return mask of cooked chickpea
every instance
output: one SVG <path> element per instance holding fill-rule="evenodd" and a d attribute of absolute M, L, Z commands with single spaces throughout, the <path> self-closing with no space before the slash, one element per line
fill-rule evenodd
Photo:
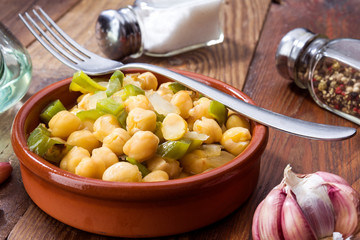
<path fill-rule="evenodd" d="M 94 123 L 93 128 L 94 132 L 93 133 L 96 138 L 100 141 L 102 142 L 104 138 L 108 135 L 116 128 L 120 128 L 118 121 L 115 116 L 110 114 L 106 114 L 98 118 Z"/>
<path fill-rule="evenodd" d="M 64 170 L 68 171 L 72 173 L 75 173 L 75 169 L 79 163 L 83 158 L 90 157 L 90 155 L 89 151 L 81 147 L 74 146 L 64 157 L 61 161 L 60 164 L 60 168 Z"/>
<path fill-rule="evenodd" d="M 125 130 L 121 128 L 115 128 L 112 132 L 103 139 L 103 146 L 108 148 L 117 155 L 119 156 L 119 155 L 123 154 L 123 147 L 125 144 L 130 138 L 131 137 L 129 133 Z"/>
<path fill-rule="evenodd" d="M 158 85 L 158 82 L 156 77 L 153 73 L 149 72 L 145 72 L 141 74 L 140 74 L 137 78 L 140 83 L 142 89 L 147 90 L 156 90 Z"/>
<path fill-rule="evenodd" d="M 155 157 L 151 159 L 146 161 L 147 166 L 150 171 L 160 170 L 164 171 L 168 174 L 169 178 L 173 179 L 178 177 L 182 170 L 179 161 L 170 159 L 164 159 L 159 156 L 155 156 Z"/>
<path fill-rule="evenodd" d="M 115 164 L 106 169 L 103 175 L 102 179 L 106 181 L 129 182 L 140 182 L 142 181 L 142 177 L 141 173 L 138 168 L 138 167 L 127 162 L 119 162 Z"/>
<path fill-rule="evenodd" d="M 169 113 L 163 120 L 161 129 L 164 139 L 169 140 L 177 140 L 183 137 L 186 132 L 187 132 L 187 128 L 188 126 L 186 121 L 179 115 L 175 113 Z"/>
<path fill-rule="evenodd" d="M 151 131 L 151 132 L 155 131 L 156 127 L 156 115 L 154 111 L 142 109 L 140 108 L 134 108 L 134 109 L 130 111 L 126 119 L 127 129 L 131 136 L 132 135 L 136 132 L 141 130 L 144 131 Z"/>
<path fill-rule="evenodd" d="M 93 120 L 86 120 L 82 121 L 82 124 L 81 129 L 85 129 L 90 131 L 93 132 L 93 126 L 95 121 Z"/>
<path fill-rule="evenodd" d="M 189 112 L 192 107 L 193 107 L 193 103 L 189 93 L 190 92 L 182 90 L 173 95 L 173 96 L 171 100 L 171 103 L 178 107 L 180 111 L 180 116 L 186 119 L 189 117 Z"/>
<path fill-rule="evenodd" d="M 197 174 L 201 173 L 212 167 L 211 166 L 207 160 L 207 157 L 204 151 L 198 149 L 191 152 L 185 155 L 180 161 L 184 171 L 191 174 Z"/>
<path fill-rule="evenodd" d="M 74 146 L 78 146 L 86 149 L 90 152 L 95 148 L 99 147 L 101 144 L 92 133 L 88 130 L 84 129 L 85 130 L 80 130 L 72 132 L 68 138 L 67 141 L 67 143 Z"/>
<path fill-rule="evenodd" d="M 193 126 L 193 130 L 199 133 L 205 134 L 210 137 L 203 142 L 208 144 L 216 142 L 220 142 L 220 141 L 222 137 L 222 129 L 214 119 L 210 119 L 205 117 L 202 117 L 201 120 L 196 120 Z"/>
<path fill-rule="evenodd" d="M 87 93 L 82 95 L 77 99 L 78 103 L 77 105 L 79 109 L 83 110 L 87 110 L 90 109 L 89 104 L 89 97 L 93 95 L 91 93 Z"/>
<path fill-rule="evenodd" d="M 81 127 L 81 120 L 75 115 L 65 110 L 59 112 L 54 116 L 53 116 L 49 122 L 49 128 L 51 132 L 52 136 L 57 137 L 64 139 L 65 139 L 73 132 L 77 130 Z"/>
<path fill-rule="evenodd" d="M 165 99 L 170 102 L 174 94 L 172 90 L 169 88 L 169 84 L 171 84 L 171 82 L 167 82 L 162 84 L 161 84 L 156 92 Z"/>
<path fill-rule="evenodd" d="M 194 107 L 189 110 L 189 115 L 188 122 L 191 127 L 195 121 L 202 118 L 203 117 L 212 118 L 209 112 L 209 111 L 211 100 L 205 97 L 203 97 L 198 100 L 193 102 Z"/>
<path fill-rule="evenodd" d="M 249 129 L 250 129 L 250 124 L 248 120 L 246 118 L 236 114 L 231 114 L 228 118 L 226 122 L 226 128 L 229 129 L 235 127 L 243 127 Z"/>
<path fill-rule="evenodd" d="M 149 131 L 138 131 L 126 142 L 123 148 L 124 153 L 131 158 L 133 158 L 138 161 L 141 162 L 145 161 L 145 160 L 149 159 L 155 155 L 159 142 L 159 138 L 153 133 Z"/>
<path fill-rule="evenodd" d="M 108 147 L 103 147 L 97 148 L 92 151 L 92 156 L 90 157 L 99 162 L 101 161 L 104 162 L 105 168 L 107 168 L 116 163 L 119 162 L 118 158 L 115 153 L 111 151 Z"/>
<path fill-rule="evenodd" d="M 152 182 L 165 181 L 169 180 L 169 176 L 168 175 L 165 171 L 159 170 L 155 170 L 147 175 L 143 178 L 143 182 Z"/>
<path fill-rule="evenodd" d="M 251 134 L 247 128 L 239 127 L 233 127 L 235 128 L 231 128 L 224 132 L 224 133 L 221 139 L 221 143 L 224 147 L 224 148 L 235 156 L 239 154 L 247 147 L 250 142 L 251 138 Z"/>
<path fill-rule="evenodd" d="M 153 110 L 153 107 L 150 102 L 148 98 L 144 95 L 139 95 L 135 96 L 130 96 L 126 99 L 124 103 L 126 111 L 129 112 L 135 108 L 139 108 L 149 110 Z"/>
<path fill-rule="evenodd" d="M 82 159 L 75 169 L 75 173 L 78 175 L 85 177 L 101 179 L 103 174 L 105 170 L 105 166 L 104 162 L 95 160 L 91 157 L 86 157 Z"/>

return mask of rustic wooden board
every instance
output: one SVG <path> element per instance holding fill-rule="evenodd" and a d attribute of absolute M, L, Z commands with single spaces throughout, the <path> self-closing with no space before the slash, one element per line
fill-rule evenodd
<path fill-rule="evenodd" d="M 58 19 L 76 4 L 81 0 L 62 0 L 64 1 L 56 0 L 51 1 L 45 0 L 30 0 L 26 1 L 22 0 L 10 0 L 12 1 L 1 0 L 0 2 L 1 10 L 0 21 L 11 30 L 16 37 L 26 46 L 30 44 L 35 38 L 31 34 L 26 28 L 24 24 L 20 23 L 20 20 L 18 16 L 19 13 L 23 13 L 27 11 L 31 11 L 34 7 L 39 6 L 43 8 L 47 12 L 51 15 L 54 20 Z"/>

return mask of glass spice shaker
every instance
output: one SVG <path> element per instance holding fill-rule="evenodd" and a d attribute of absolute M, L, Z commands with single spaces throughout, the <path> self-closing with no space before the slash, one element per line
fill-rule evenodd
<path fill-rule="evenodd" d="M 318 105 L 342 117 L 360 125 L 360 40 L 346 38 L 330 40 L 325 36 L 313 33 L 306 29 L 302 28 L 296 28 L 285 35 L 281 40 L 276 53 L 276 65 L 280 74 L 286 78 L 293 79 L 297 86 L 304 89 L 308 89 L 312 97 Z"/>
<path fill-rule="evenodd" d="M 11 32 L 0 22 L 0 113 L 4 112 L 11 107 L 21 99 L 26 93 L 29 87 L 31 79 L 32 67 L 31 60 L 29 55 L 27 51 Z"/>
<path fill-rule="evenodd" d="M 143 54 L 158 57 L 165 57 L 170 56 L 201 47 L 208 46 L 222 42 L 224 38 L 222 30 L 221 11 L 224 0 L 136 0 L 133 5 L 117 10 L 105 10 L 99 15 L 96 26 L 96 36 L 99 45 L 104 54 L 113 59 L 122 59 L 128 56 L 134 57 L 138 57 Z"/>

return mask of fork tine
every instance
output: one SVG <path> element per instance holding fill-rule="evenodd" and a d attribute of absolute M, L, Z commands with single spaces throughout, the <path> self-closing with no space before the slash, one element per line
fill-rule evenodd
<path fill-rule="evenodd" d="M 29 30 L 43 46 L 45 48 L 53 55 L 62 62 L 68 66 L 72 68 L 77 69 L 79 70 L 73 62 L 66 58 L 57 51 L 55 51 L 53 47 L 52 47 L 44 41 L 44 39 L 38 34 L 21 14 L 19 14 L 20 19 L 21 19 Z M 33 24 L 36 24 L 32 19 L 27 13 L 25 13 L 29 19 Z M 41 31 L 43 32 L 42 29 Z"/>
<path fill-rule="evenodd" d="M 73 56 L 71 55 L 60 46 L 45 33 L 41 28 L 26 11 L 25 15 L 27 18 L 32 24 L 40 33 L 47 41 L 49 43 L 53 46 L 53 48 L 57 50 L 57 51 L 63 55 L 71 61 L 75 63 L 78 63 L 79 61 L 79 59 L 77 59 Z"/>
<path fill-rule="evenodd" d="M 53 31 L 43 19 L 37 12 L 34 8 L 33 11 L 34 15 L 38 18 L 52 36 L 64 47 L 71 53 L 81 60 L 83 61 L 88 57 L 87 55 L 85 59 L 85 56 L 81 54 L 73 48 L 71 47 Z"/>
<path fill-rule="evenodd" d="M 43 8 L 39 8 L 39 10 L 46 19 L 51 25 L 63 38 L 80 52 L 90 57 L 94 55 L 96 55 L 83 47 L 75 41 L 60 28 L 46 13 L 46 12 L 41 9 Z"/>

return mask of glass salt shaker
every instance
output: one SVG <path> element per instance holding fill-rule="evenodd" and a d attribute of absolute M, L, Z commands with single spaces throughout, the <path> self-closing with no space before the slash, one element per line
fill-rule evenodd
<path fill-rule="evenodd" d="M 0 113 L 4 112 L 18 102 L 26 93 L 29 87 L 31 79 L 32 66 L 30 57 L 26 50 L 22 45 L 8 29 L 0 22 Z"/>
<path fill-rule="evenodd" d="M 113 59 L 122 59 L 128 56 L 135 58 L 143 54 L 158 57 L 166 57 L 181 53 L 201 47 L 221 43 L 224 39 L 221 16 L 223 0 L 136 0 L 133 5 L 117 10 L 105 10 L 99 15 L 96 26 L 96 37 L 100 47 L 104 54 Z"/>
<path fill-rule="evenodd" d="M 312 97 L 318 105 L 342 117 L 360 125 L 360 40 L 346 38 L 330 40 L 325 36 L 320 34 L 316 34 L 304 28 L 296 28 L 285 35 L 281 40 L 276 53 L 276 63 L 279 73 L 286 78 L 293 79 L 297 86 L 304 89 L 308 89 Z"/>

